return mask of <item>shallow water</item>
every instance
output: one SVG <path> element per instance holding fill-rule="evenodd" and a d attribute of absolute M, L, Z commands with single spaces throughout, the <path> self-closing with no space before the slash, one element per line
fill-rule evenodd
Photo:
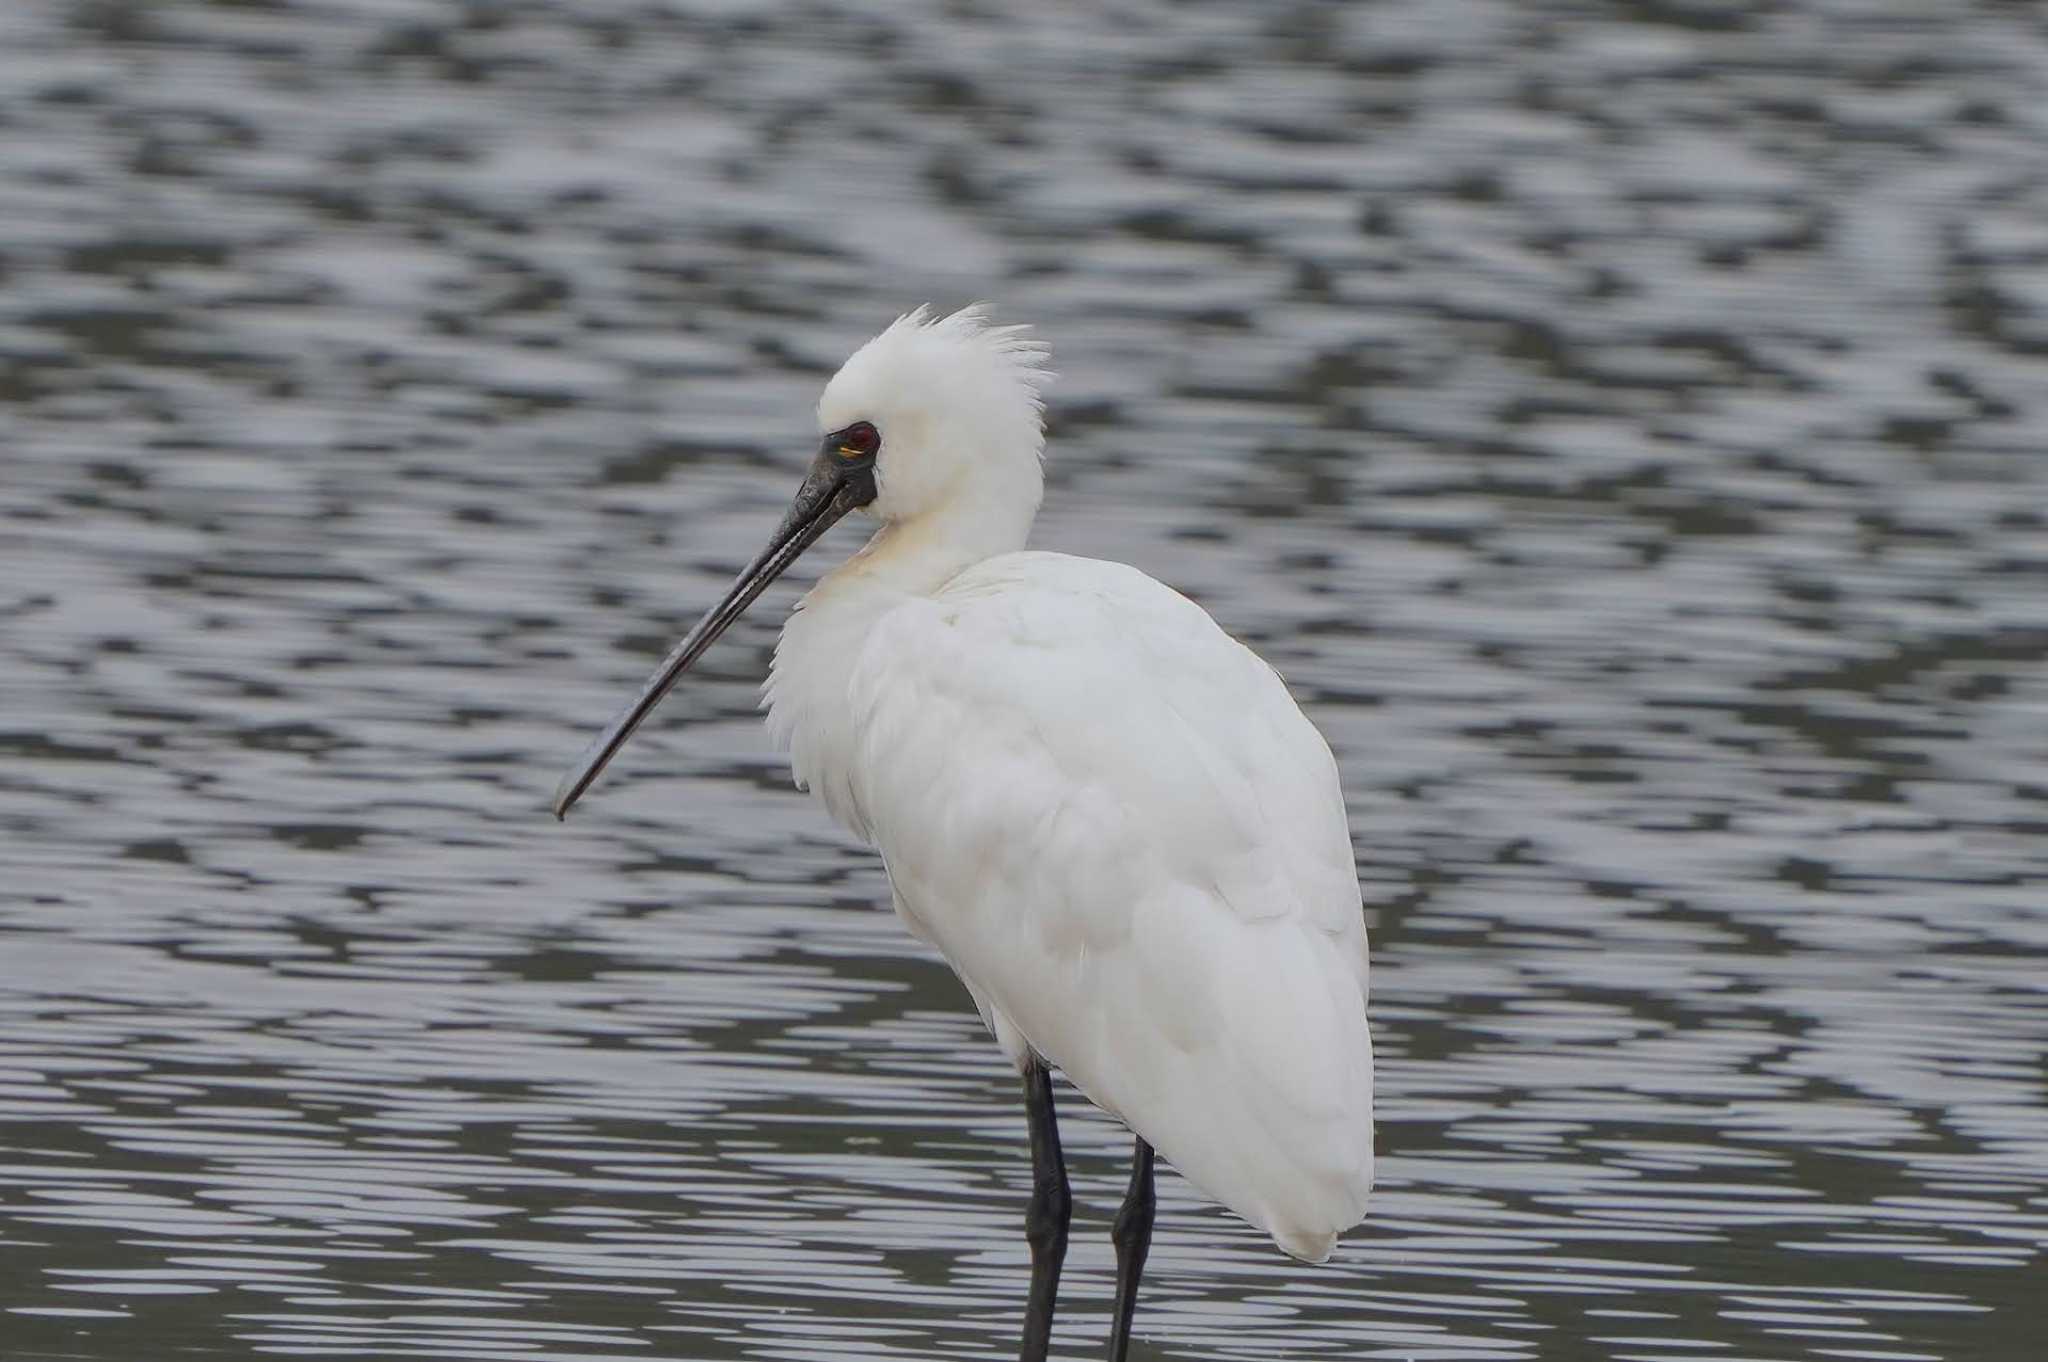
<path fill-rule="evenodd" d="M 1375 1211 L 1324 1269 L 1301 1268 L 1169 1175 L 1134 1354 L 1143 1358 L 2022 1360 L 2048 1326 L 2048 681 L 2048 30 L 2026 6 L 1805 4 L 907 5 L 11 0 L 0 21 L 0 1357 L 822 1358 L 1012 1357 L 1026 1272 L 1021 1104 L 958 984 L 896 927 L 878 866 L 790 788 L 752 712 L 786 587 L 721 645 L 566 826 L 543 811 L 558 772 L 772 525 L 806 455 L 815 389 L 845 351 L 906 304 L 990 296 L 1057 346 L 1053 480 L 1039 542 L 1133 561 L 1195 595 L 1283 669 L 1341 757 L 1373 934 L 1382 1152 Z M 1063 1094 L 1080 1208 L 1055 1350 L 1095 1356 L 1105 1334 L 1124 1135 Z"/>

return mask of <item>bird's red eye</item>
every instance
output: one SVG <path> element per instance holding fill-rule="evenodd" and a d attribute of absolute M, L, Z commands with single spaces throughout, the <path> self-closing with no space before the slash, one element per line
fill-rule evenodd
<path fill-rule="evenodd" d="M 843 458 L 856 459 L 869 457 L 875 454 L 880 444 L 879 432 L 868 422 L 858 422 L 839 432 L 836 438 L 838 452 Z"/>

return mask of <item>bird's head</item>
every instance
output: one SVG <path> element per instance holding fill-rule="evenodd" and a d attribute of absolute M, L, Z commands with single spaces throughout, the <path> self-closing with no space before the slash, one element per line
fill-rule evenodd
<path fill-rule="evenodd" d="M 992 326 L 979 305 L 937 319 L 922 307 L 898 319 L 854 354 L 828 384 L 818 407 L 822 443 L 782 523 L 728 592 L 672 651 L 638 695 L 599 736 L 557 787 L 553 810 L 562 817 L 683 673 L 751 603 L 835 522 L 859 508 L 892 525 L 932 517 L 985 552 L 1008 539 L 1019 545 L 1042 496 L 1042 384 L 1049 379 L 1047 348 L 1018 326 Z"/>
<path fill-rule="evenodd" d="M 1030 338 L 1026 327 L 990 325 L 984 308 L 974 306 L 937 319 L 924 307 L 902 317 L 855 352 L 826 386 L 817 411 L 823 441 L 816 467 L 844 464 L 856 478 L 872 469 L 873 494 L 862 504 L 885 523 L 910 520 L 966 502 L 1001 507 L 1028 520 L 1041 500 L 1043 445 L 1041 387 L 1049 379 L 1047 346 Z"/>

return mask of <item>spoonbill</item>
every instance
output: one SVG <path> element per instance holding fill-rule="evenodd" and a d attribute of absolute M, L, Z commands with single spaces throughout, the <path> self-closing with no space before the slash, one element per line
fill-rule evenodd
<path fill-rule="evenodd" d="M 941 318 L 919 307 L 865 343 L 827 384 L 817 410 L 822 443 L 779 529 L 558 786 L 552 808 L 562 818 L 693 661 L 813 542 L 856 509 L 878 523 L 866 546 L 818 581 L 783 627 L 765 690 L 769 724 L 801 785 L 883 858 L 897 914 L 952 965 L 1022 1083 L 1034 1173 L 1025 1222 L 1032 1270 L 1020 1357 L 1045 1359 L 1071 1210 L 1050 1079 L 1052 1067 L 1135 1134 L 1133 1177 L 1112 1229 L 1118 1273 L 1109 1356 L 1123 1360 L 1155 1215 L 1154 1151 L 1294 1257 L 1318 1263 L 1364 1214 L 1373 1176 L 1372 1070 L 1364 918 L 1338 773 L 1329 749 L 1272 669 L 1187 598 L 1127 565 L 1023 548 L 1042 498 L 1044 345 L 974 306 Z"/>

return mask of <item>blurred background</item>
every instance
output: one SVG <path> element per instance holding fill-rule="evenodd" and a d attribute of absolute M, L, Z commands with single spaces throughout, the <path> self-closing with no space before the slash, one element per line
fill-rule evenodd
<path fill-rule="evenodd" d="M 2048 1193 L 2048 19 L 2032 5 L 1791 0 L 835 4 L 674 0 L 7 0 L 0 39 L 0 1357 L 812 1358 L 1013 1357 L 1025 1282 L 1023 1121 L 1010 1077 L 950 973 L 893 921 L 880 868 L 792 789 L 753 712 L 789 585 L 733 632 L 566 826 L 544 812 L 556 775 L 774 524 L 814 442 L 810 404 L 841 357 L 904 308 L 985 298 L 1055 346 L 1052 478 L 1039 544 L 1129 560 L 1195 596 L 1280 667 L 1341 758 L 1373 937 L 1383 1160 L 1374 1214 L 1324 1269 L 1303 1268 L 1168 1176 L 1136 1357 L 2018 1362 L 2039 1352 Z M 1123 1134 L 1063 1093 L 1079 1205 L 1055 1352 L 1095 1356 L 1106 1333 Z M 795 575 L 820 572 L 858 540 L 842 528 Z"/>

